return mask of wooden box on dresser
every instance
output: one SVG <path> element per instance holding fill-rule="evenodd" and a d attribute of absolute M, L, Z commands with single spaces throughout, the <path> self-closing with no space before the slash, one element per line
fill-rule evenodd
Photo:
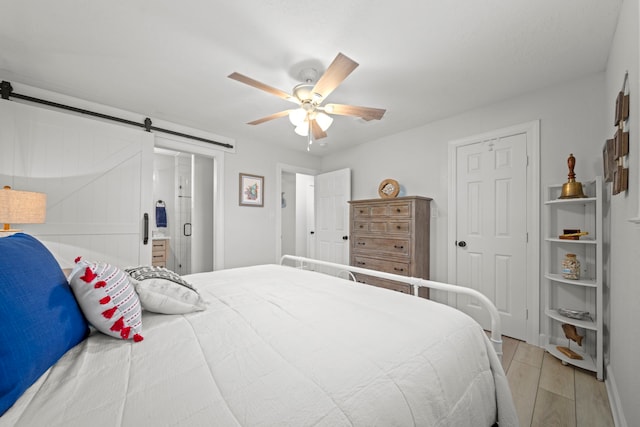
<path fill-rule="evenodd" d="M 430 204 L 431 198 L 417 196 L 409 196 L 396 198 L 357 200 L 350 201 L 350 264 L 354 266 L 412 277 L 429 279 Z M 405 293 L 413 293 L 412 287 L 407 284 L 356 273 L 356 281 Z M 426 298 L 429 296 L 427 288 L 420 288 L 419 295 Z"/>

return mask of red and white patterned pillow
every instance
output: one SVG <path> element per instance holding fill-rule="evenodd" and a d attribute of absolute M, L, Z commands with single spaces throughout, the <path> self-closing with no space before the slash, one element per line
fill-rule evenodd
<path fill-rule="evenodd" d="M 139 298 L 133 286 L 130 282 L 128 274 L 116 267 L 105 263 L 99 263 L 84 261 L 79 256 L 76 260 L 76 265 L 69 277 L 69 282 L 74 294 L 83 313 L 89 322 L 101 332 L 116 338 L 127 339 L 133 339 L 135 343 L 143 340 L 142 333 L 141 307 Z"/>

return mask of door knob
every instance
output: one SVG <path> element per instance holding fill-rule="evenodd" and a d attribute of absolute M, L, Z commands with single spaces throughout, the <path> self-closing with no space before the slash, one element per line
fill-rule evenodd
<path fill-rule="evenodd" d="M 463 248 L 466 247 L 466 242 L 464 241 L 459 241 L 458 244 L 458 246 Z"/>

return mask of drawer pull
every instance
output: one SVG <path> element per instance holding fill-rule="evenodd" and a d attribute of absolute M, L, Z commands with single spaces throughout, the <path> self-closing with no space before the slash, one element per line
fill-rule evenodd
<path fill-rule="evenodd" d="M 394 267 L 394 271 L 400 271 L 400 272 L 404 271 L 404 268 L 400 268 Z"/>
<path fill-rule="evenodd" d="M 357 242 L 358 245 L 361 245 L 363 246 L 367 243 L 363 242 Z"/>
<path fill-rule="evenodd" d="M 360 210 L 360 213 L 363 214 L 364 212 L 364 210 Z"/>
<path fill-rule="evenodd" d="M 396 228 L 399 230 L 401 229 L 401 226 L 399 225 L 398 224 Z"/>
<path fill-rule="evenodd" d="M 402 209 L 398 208 L 397 207 L 396 212 L 400 213 L 402 211 L 400 210 Z"/>
<path fill-rule="evenodd" d="M 364 226 L 362 224 L 358 227 L 360 228 L 364 228 Z"/>
<path fill-rule="evenodd" d="M 360 265 L 366 265 L 366 263 L 364 262 L 358 261 L 357 264 Z"/>
<path fill-rule="evenodd" d="M 404 249 L 404 246 L 400 245 L 394 245 L 394 248 L 397 249 Z"/>

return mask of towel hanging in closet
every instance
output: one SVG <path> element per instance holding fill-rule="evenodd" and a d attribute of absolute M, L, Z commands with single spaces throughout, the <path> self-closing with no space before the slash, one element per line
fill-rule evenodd
<path fill-rule="evenodd" d="M 167 219 L 166 208 L 165 204 L 162 200 L 158 200 L 156 204 L 156 226 L 160 228 L 161 227 L 167 227 Z"/>

